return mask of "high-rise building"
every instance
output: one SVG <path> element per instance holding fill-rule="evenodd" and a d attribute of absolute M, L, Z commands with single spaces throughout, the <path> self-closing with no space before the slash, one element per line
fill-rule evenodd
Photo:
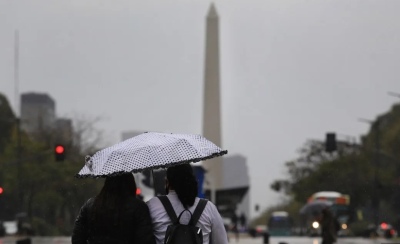
<path fill-rule="evenodd" d="M 44 130 L 53 129 L 55 125 L 56 116 L 55 109 L 55 103 L 53 99 L 47 94 L 43 93 L 25 93 L 21 95 L 21 108 L 20 112 L 21 126 L 22 129 L 29 134 L 33 134 Z"/>

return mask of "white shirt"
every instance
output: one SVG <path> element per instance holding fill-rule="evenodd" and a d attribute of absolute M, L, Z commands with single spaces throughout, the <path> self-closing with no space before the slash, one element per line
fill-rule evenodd
<path fill-rule="evenodd" d="M 211 243 L 216 244 L 228 244 L 227 234 L 221 217 L 216 207 L 212 202 L 208 201 L 196 225 L 196 226 L 201 228 L 203 233 L 203 243 L 207 244 Z M 156 196 L 147 202 L 150 212 L 153 225 L 153 229 L 157 244 L 163 244 L 165 235 L 168 225 L 173 224 L 160 200 Z M 184 210 L 184 208 L 175 191 L 170 191 L 167 196 L 177 216 Z M 189 222 L 190 214 L 185 212 L 180 219 L 182 224 L 186 224 Z M 194 205 L 188 208 L 192 214 L 193 213 L 200 199 L 196 197 Z"/>

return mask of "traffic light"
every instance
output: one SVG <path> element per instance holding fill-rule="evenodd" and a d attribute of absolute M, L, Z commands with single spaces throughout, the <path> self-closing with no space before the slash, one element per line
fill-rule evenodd
<path fill-rule="evenodd" d="M 336 138 L 336 134 L 334 133 L 327 133 L 326 135 L 325 150 L 328 152 L 332 152 L 337 150 Z"/>
<path fill-rule="evenodd" d="M 64 161 L 65 157 L 65 146 L 58 144 L 59 145 L 55 145 L 54 150 L 55 155 L 55 159 L 57 162 Z"/>
<path fill-rule="evenodd" d="M 4 191 L 2 187 L 1 186 L 0 189 L 0 196 Z"/>

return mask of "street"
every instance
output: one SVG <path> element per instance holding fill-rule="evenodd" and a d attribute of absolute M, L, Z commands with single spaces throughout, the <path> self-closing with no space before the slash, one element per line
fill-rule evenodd
<path fill-rule="evenodd" d="M 321 244 L 321 238 L 299 237 L 271 237 L 269 244 L 282 244 L 284 243 L 289 244 Z M 393 240 L 379 239 L 351 238 L 339 238 L 337 244 L 370 244 L 393 243 L 397 243 Z M 67 244 L 71 243 L 70 237 L 33 237 L 32 240 L 32 244 Z M 259 237 L 257 238 L 241 237 L 238 242 L 232 238 L 230 239 L 230 243 L 245 244 L 263 244 L 263 239 Z M 13 237 L 9 237 L 0 239 L 0 244 L 15 244 L 18 239 Z"/>
<path fill-rule="evenodd" d="M 269 243 L 270 244 L 284 244 L 282 243 L 291 244 L 321 244 L 321 238 L 301 237 L 271 237 Z M 385 239 L 376 239 L 354 238 L 339 238 L 337 244 L 371 244 L 392 243 L 396 243 L 393 241 L 389 241 Z M 230 243 L 247 244 L 263 244 L 263 239 L 261 238 L 243 238 L 238 241 L 237 243 L 235 239 L 230 239 Z"/>

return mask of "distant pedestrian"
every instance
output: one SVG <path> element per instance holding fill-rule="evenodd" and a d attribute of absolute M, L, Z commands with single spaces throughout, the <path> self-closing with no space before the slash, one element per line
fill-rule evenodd
<path fill-rule="evenodd" d="M 75 221 L 72 236 L 72 244 L 112 244 L 132 243 L 149 244 L 155 244 L 155 241 L 152 229 L 152 225 L 149 212 L 147 205 L 136 197 L 136 184 L 132 174 L 125 174 L 106 178 L 103 188 L 97 196 L 88 200 L 82 207 L 78 216 Z"/>
<path fill-rule="evenodd" d="M 322 244 L 331 244 L 336 242 L 337 238 L 337 222 L 329 208 L 324 208 L 322 211 L 321 226 Z"/>
<path fill-rule="evenodd" d="M 247 227 L 246 217 L 244 213 L 242 213 L 240 217 L 240 224 L 243 231 L 245 231 Z"/>
<path fill-rule="evenodd" d="M 232 220 L 232 232 L 235 234 L 236 242 L 240 241 L 239 240 L 239 228 L 238 223 L 239 225 L 239 219 L 237 215 L 235 214 L 237 213 L 233 213 L 231 220 Z"/>

